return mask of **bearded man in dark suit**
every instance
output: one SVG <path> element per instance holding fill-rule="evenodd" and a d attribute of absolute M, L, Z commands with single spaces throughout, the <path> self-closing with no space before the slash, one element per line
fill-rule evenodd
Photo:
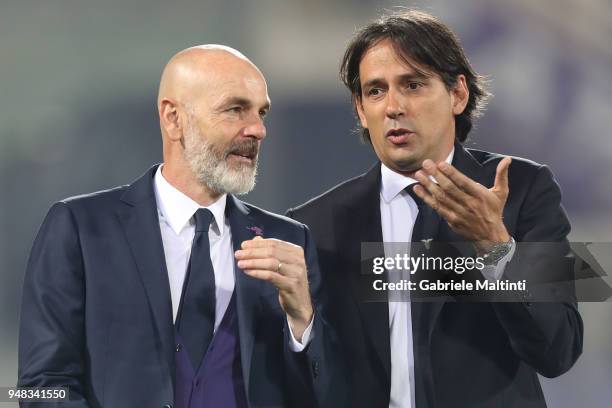
<path fill-rule="evenodd" d="M 154 166 L 131 185 L 63 200 L 51 208 L 34 243 L 24 281 L 19 344 L 19 385 L 23 387 L 68 387 L 70 399 L 53 406 L 81 408 L 120 407 L 228 408 L 342 406 L 335 381 L 344 379 L 335 361 L 331 333 L 325 321 L 316 252 L 308 229 L 300 223 L 244 203 L 234 196 L 250 191 L 254 187 L 259 149 L 266 134 L 264 119 L 270 106 L 266 82 L 258 68 L 240 52 L 225 46 L 205 45 L 182 50 L 169 61 L 162 75 L 157 102 L 163 143 L 163 164 Z M 39 406 L 37 402 L 22 402 L 23 406 Z"/>

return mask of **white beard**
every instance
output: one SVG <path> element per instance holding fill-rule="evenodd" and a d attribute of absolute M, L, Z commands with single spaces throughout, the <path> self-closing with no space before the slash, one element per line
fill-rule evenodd
<path fill-rule="evenodd" d="M 223 151 L 216 150 L 214 145 L 205 140 L 193 123 L 190 119 L 184 134 L 184 158 L 200 183 L 213 191 L 222 194 L 227 193 L 241 195 L 249 192 L 255 187 L 258 163 L 258 157 L 256 157 L 253 165 L 240 163 L 234 166 L 230 165 L 227 160 L 230 151 L 239 144 L 231 144 Z M 244 141 L 242 145 L 249 143 Z"/>

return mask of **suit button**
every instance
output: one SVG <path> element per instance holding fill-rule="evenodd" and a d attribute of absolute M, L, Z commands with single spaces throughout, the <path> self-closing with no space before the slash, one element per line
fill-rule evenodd
<path fill-rule="evenodd" d="M 163 405 L 163 408 L 173 408 L 173 405 L 171 404 L 167 404 Z"/>
<path fill-rule="evenodd" d="M 176 352 L 180 352 L 182 348 L 182 345 L 180 344 L 176 344 Z"/>

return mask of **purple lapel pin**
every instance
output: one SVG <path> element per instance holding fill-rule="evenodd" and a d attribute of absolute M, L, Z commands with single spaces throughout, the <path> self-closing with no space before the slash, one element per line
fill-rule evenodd
<path fill-rule="evenodd" d="M 248 230 L 252 232 L 257 236 L 263 236 L 263 232 L 264 232 L 262 228 L 255 226 L 249 226 L 251 227 L 247 227 L 247 231 Z"/>

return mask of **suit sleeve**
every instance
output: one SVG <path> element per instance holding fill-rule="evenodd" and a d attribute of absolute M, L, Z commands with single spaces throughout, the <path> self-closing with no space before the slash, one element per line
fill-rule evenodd
<path fill-rule="evenodd" d="M 500 322 L 510 339 L 511 346 L 517 355 L 542 375 L 550 378 L 558 376 L 570 369 L 582 352 L 583 336 L 583 324 L 573 297 L 573 263 L 567 238 L 571 226 L 561 205 L 561 192 L 548 167 L 541 166 L 522 205 L 515 235 L 515 240 L 529 244 L 520 244 L 511 262 L 507 265 L 504 277 L 514 280 L 525 279 L 529 281 L 540 278 L 542 273 L 569 282 L 572 296 L 566 297 L 567 302 L 538 302 L 494 303 L 493 307 Z"/>
<path fill-rule="evenodd" d="M 85 354 L 84 349 L 84 304 L 85 296 L 83 266 L 78 232 L 72 212 L 65 203 L 57 203 L 50 209 L 35 240 L 28 263 L 24 281 L 20 320 L 18 376 L 18 385 L 24 387 L 69 387 L 70 402 L 62 403 L 58 405 L 64 407 L 85 408 L 89 406 L 85 400 L 83 391 Z M 50 406 L 49 404 L 33 403 L 21 403 L 22 407 Z"/>
<path fill-rule="evenodd" d="M 314 241 L 308 228 L 304 226 L 305 242 L 304 249 L 308 272 L 309 283 L 315 314 L 310 342 L 303 352 L 297 353 L 290 350 L 288 346 L 289 337 L 286 335 L 285 352 L 288 370 L 293 373 L 292 378 L 299 378 L 301 383 L 293 383 L 291 393 L 293 400 L 291 406 L 302 407 L 317 407 L 326 408 L 347 406 L 347 389 L 344 381 L 346 377 L 344 361 L 341 356 L 338 340 L 325 318 L 328 299 L 328 293 L 321 284 L 321 278 Z M 313 400 L 307 402 L 306 395 L 313 395 Z M 287 326 L 285 333 L 289 333 Z"/>

